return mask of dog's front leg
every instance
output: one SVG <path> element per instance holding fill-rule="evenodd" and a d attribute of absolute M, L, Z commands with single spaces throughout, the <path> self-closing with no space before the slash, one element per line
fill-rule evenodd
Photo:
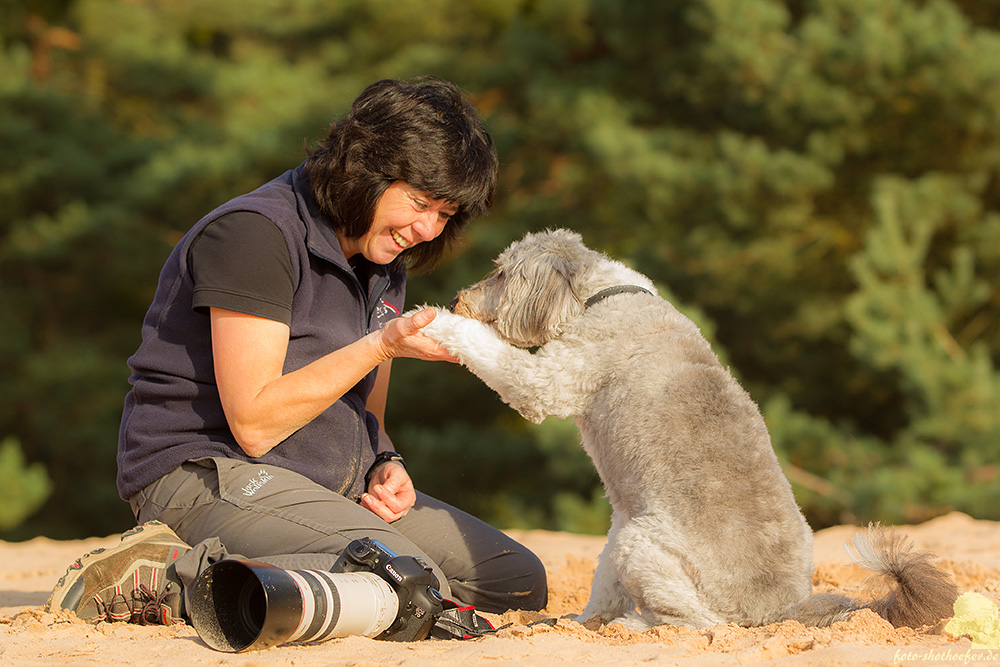
<path fill-rule="evenodd" d="M 437 316 L 422 332 L 439 342 L 507 403 L 527 419 L 539 424 L 546 416 L 571 416 L 566 413 L 563 397 L 552 391 L 552 371 L 546 368 L 528 351 L 511 345 L 500 338 L 494 329 L 478 321 L 456 315 L 444 309 L 436 308 Z"/>
<path fill-rule="evenodd" d="M 633 629 L 646 630 L 651 625 L 642 619 L 631 596 L 619 580 L 613 555 L 617 547 L 619 529 L 624 519 L 618 512 L 613 512 L 612 524 L 605 547 L 600 555 L 594 576 L 589 600 L 585 608 L 575 620 L 584 623 L 598 617 L 609 623 L 613 622 L 623 624 Z"/>

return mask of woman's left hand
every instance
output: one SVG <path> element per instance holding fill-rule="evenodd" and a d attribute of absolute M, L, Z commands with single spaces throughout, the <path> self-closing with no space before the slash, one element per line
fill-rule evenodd
<path fill-rule="evenodd" d="M 406 515 L 411 507 L 415 504 L 416 496 L 414 487 L 411 479 L 403 466 L 396 462 L 389 461 L 376 468 L 371 477 L 367 493 L 362 494 L 360 503 L 385 521 L 390 523 Z"/>

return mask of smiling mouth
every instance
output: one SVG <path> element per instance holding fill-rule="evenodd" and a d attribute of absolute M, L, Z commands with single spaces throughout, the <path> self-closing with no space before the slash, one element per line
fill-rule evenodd
<path fill-rule="evenodd" d="M 405 249 L 411 245 L 410 242 L 407 241 L 394 230 L 390 230 L 391 237 L 399 246 Z"/>

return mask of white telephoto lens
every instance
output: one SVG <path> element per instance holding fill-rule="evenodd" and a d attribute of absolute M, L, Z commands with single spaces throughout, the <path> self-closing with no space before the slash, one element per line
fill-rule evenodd
<path fill-rule="evenodd" d="M 302 592 L 304 607 L 301 622 L 287 642 L 306 642 L 319 641 L 330 638 L 356 635 L 376 637 L 386 630 L 396 619 L 399 605 L 398 597 L 386 581 L 374 573 L 365 572 L 345 573 L 333 573 L 317 571 L 288 571 Z M 323 608 L 323 618 L 316 618 L 318 606 Z M 316 599 L 317 594 L 323 597 L 321 601 Z M 318 628 L 316 621 L 323 621 Z"/>

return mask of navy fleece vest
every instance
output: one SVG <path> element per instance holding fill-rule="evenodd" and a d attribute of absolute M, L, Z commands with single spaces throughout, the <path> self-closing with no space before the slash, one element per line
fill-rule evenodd
<path fill-rule="evenodd" d="M 373 371 L 326 411 L 261 457 L 250 459 L 237 444 L 224 415 L 214 377 L 209 313 L 192 309 L 193 283 L 187 263 L 189 246 L 201 229 L 211 221 L 233 211 L 252 211 L 268 217 L 279 228 L 287 244 L 295 282 L 290 337 L 284 368 L 286 374 L 379 328 L 402 311 L 406 277 L 388 272 L 386 267 L 369 264 L 367 284 L 362 285 L 343 254 L 338 239 L 310 196 L 305 171 L 299 166 L 250 193 L 231 200 L 199 221 L 175 247 L 162 270 L 152 305 L 143 321 L 141 346 L 129 360 L 131 390 L 126 397 L 118 449 L 118 491 L 124 500 L 186 461 L 211 456 L 260 461 L 293 470 L 338 493 L 354 499 L 363 492 L 364 477 L 377 449 L 378 423 L 364 407 L 377 373 Z"/>

